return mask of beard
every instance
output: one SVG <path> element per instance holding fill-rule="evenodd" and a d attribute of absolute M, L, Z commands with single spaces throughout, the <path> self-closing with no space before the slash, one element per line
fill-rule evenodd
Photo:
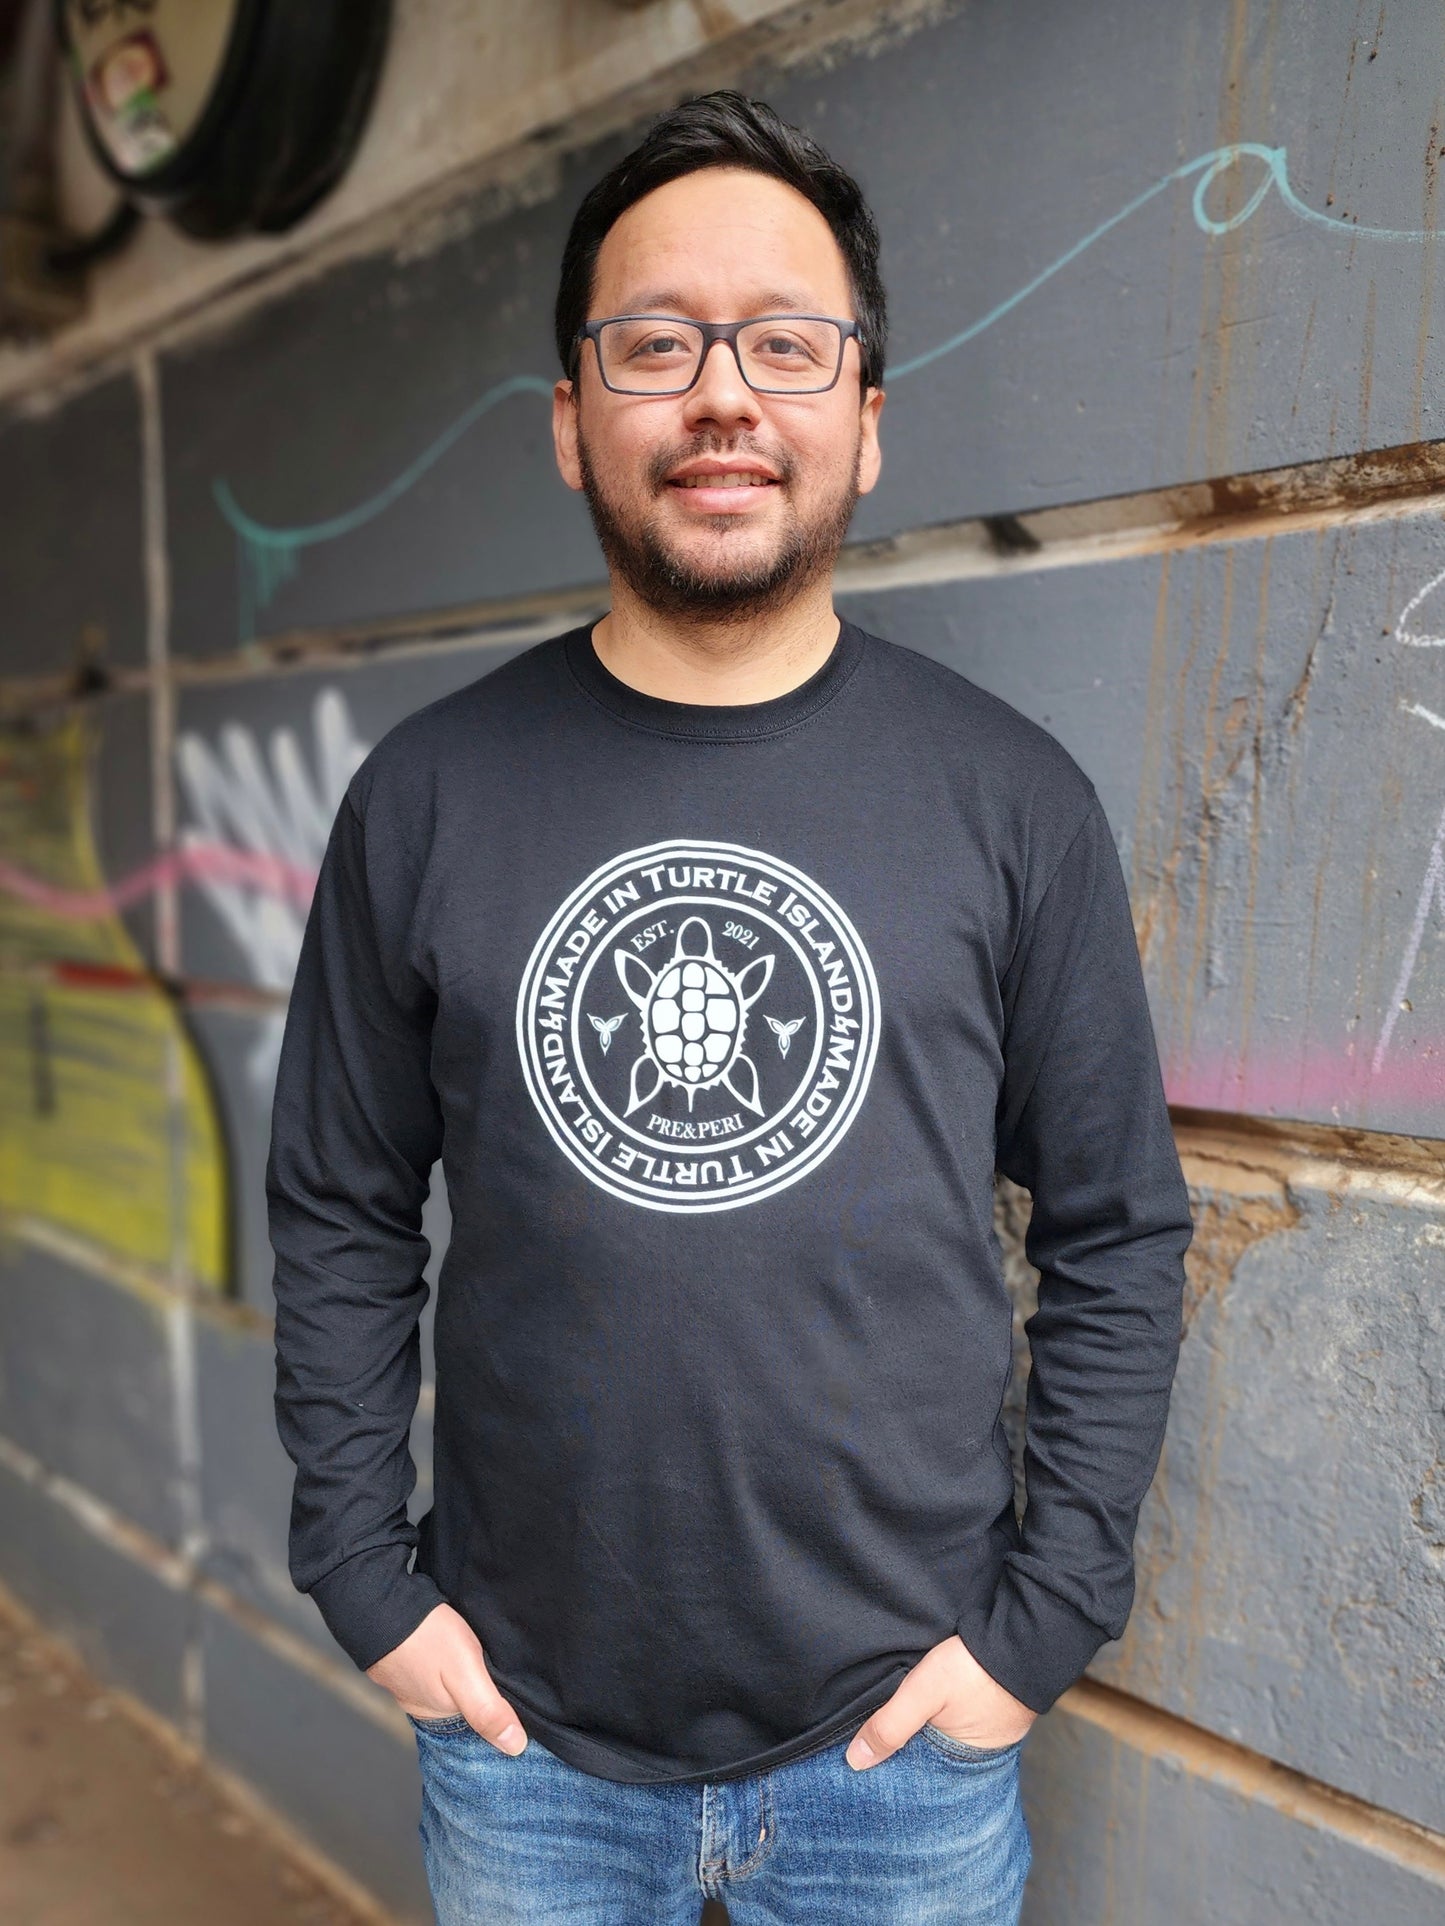
<path fill-rule="evenodd" d="M 792 506 L 771 554 L 731 560 L 723 553 L 715 563 L 697 563 L 668 542 L 657 514 L 619 501 L 602 486 L 579 430 L 578 453 L 584 496 L 609 569 L 646 605 L 659 613 L 742 623 L 778 611 L 811 584 L 831 574 L 859 497 L 857 446 L 843 487 L 835 489 L 806 520 Z M 666 477 L 682 463 L 704 455 L 762 453 L 744 437 L 730 443 L 713 432 L 660 452 L 649 462 L 645 482 L 648 501 L 668 486 Z M 765 464 L 778 474 L 778 486 L 787 491 L 796 475 L 796 464 L 786 457 L 768 455 Z M 735 517 L 714 516 L 721 542 L 745 533 Z"/>

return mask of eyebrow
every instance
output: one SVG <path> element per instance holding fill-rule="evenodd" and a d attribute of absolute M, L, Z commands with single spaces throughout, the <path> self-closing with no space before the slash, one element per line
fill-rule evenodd
<path fill-rule="evenodd" d="M 649 289 L 635 297 L 633 305 L 623 311 L 633 313 L 675 314 L 682 318 L 700 318 L 689 313 L 685 297 L 675 289 Z M 809 313 L 816 312 L 809 299 L 795 290 L 773 290 L 760 294 L 750 313 L 761 316 L 773 313 Z"/>

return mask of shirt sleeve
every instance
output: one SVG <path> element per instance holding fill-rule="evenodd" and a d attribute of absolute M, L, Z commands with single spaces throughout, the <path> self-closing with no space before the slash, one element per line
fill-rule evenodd
<path fill-rule="evenodd" d="M 276 1425 L 295 1468 L 288 1563 L 295 1586 L 313 1597 L 331 1633 L 362 1670 L 399 1644 L 443 1598 L 431 1578 L 408 1569 L 419 1536 L 406 1511 L 417 1476 L 408 1441 L 420 1386 L 419 1317 L 429 1291 L 422 1273 L 431 1250 L 420 1217 L 442 1136 L 440 1109 L 428 1070 L 434 993 L 407 959 L 403 941 L 415 888 L 393 838 L 369 851 L 367 830 L 348 791 L 332 826 L 304 933 L 281 1044 L 265 1184 L 275 1268 Z"/>
<path fill-rule="evenodd" d="M 1189 1202 L 1171 1127 L 1123 874 L 1107 820 L 1096 797 L 1025 928 L 1003 980 L 1005 1067 L 997 1118 L 997 1167 L 1033 1194 L 1026 1252 L 1039 1274 L 1038 1308 L 1024 1326 L 1032 1349 L 1025 1422 L 1025 1509 L 1019 1545 L 1009 1550 L 993 1600 L 967 1613 L 956 1629 L 979 1663 L 1021 1702 L 1042 1713 L 1080 1675 L 1104 1641 L 1122 1636 L 1134 1599 L 1133 1542 L 1139 1510 L 1158 1465 L 1182 1330 L 1183 1258 L 1193 1233 Z"/>

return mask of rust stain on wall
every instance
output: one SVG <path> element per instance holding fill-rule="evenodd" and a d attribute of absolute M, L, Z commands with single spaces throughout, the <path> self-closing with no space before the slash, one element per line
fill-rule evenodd
<path fill-rule="evenodd" d="M 1196 1234 L 1185 1261 L 1186 1279 L 1183 1312 L 1185 1337 L 1205 1300 L 1225 1293 L 1243 1256 L 1257 1243 L 1294 1227 L 1301 1220 L 1300 1210 L 1281 1185 L 1277 1193 L 1264 1192 L 1248 1195 L 1212 1190 L 1201 1192 L 1191 1185 Z"/>
<path fill-rule="evenodd" d="M 1417 434 L 1423 430 L 1428 360 L 1435 329 L 1434 292 L 1437 246 L 1439 162 L 1445 150 L 1441 145 L 1442 101 L 1438 92 L 1425 146 L 1423 173 L 1423 226 L 1426 236 L 1423 246 L 1423 268 L 1413 388 L 1413 416 Z"/>

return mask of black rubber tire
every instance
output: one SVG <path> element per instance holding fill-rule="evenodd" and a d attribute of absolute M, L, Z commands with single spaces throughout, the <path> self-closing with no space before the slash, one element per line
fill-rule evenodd
<path fill-rule="evenodd" d="M 218 241 L 246 231 L 281 232 L 295 224 L 330 191 L 349 166 L 367 119 L 383 64 L 390 29 L 391 0 L 243 0 L 212 96 L 183 152 L 146 176 L 125 175 L 108 156 L 82 104 L 82 114 L 96 159 L 141 208 L 165 215 L 194 238 Z M 63 0 L 55 0 L 64 43 Z"/>

